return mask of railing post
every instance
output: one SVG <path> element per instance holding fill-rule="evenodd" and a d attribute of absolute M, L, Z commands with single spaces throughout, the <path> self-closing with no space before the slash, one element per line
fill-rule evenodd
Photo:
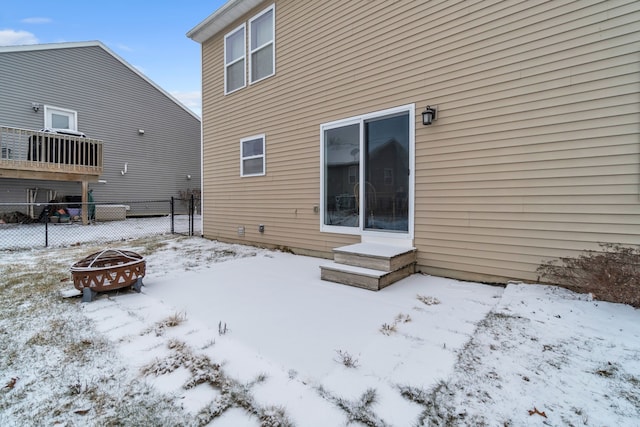
<path fill-rule="evenodd" d="M 170 202 L 171 221 L 171 234 L 173 234 L 175 233 L 174 226 L 174 219 L 175 221 L 174 212 L 174 198 L 172 195 Z"/>

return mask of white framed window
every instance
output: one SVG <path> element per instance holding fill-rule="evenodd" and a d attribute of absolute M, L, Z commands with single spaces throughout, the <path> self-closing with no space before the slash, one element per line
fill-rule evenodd
<path fill-rule="evenodd" d="M 413 238 L 414 226 L 414 176 L 412 172 L 415 162 L 415 104 L 409 104 L 326 123 L 320 125 L 320 231 L 344 234 L 359 234 L 367 239 L 390 238 L 398 242 Z"/>
<path fill-rule="evenodd" d="M 275 74 L 275 5 L 272 5 L 252 18 L 249 22 L 249 59 L 250 83 L 254 83 L 271 76 Z"/>
<path fill-rule="evenodd" d="M 225 94 L 231 93 L 246 86 L 245 51 L 246 51 L 245 32 L 245 25 L 243 24 L 225 36 L 224 54 L 225 58 Z"/>
<path fill-rule="evenodd" d="M 66 109 L 45 105 L 44 108 L 44 119 L 45 117 L 44 127 L 50 129 L 63 129 L 73 131 L 78 131 L 77 120 L 77 111 Z"/>
<path fill-rule="evenodd" d="M 261 176 L 266 174 L 265 165 L 265 134 L 262 134 L 240 139 L 240 147 L 241 161 L 240 168 L 242 177 L 253 176 Z"/>

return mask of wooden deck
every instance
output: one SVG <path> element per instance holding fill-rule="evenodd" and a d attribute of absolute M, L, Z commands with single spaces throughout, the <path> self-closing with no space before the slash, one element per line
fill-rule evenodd
<path fill-rule="evenodd" d="M 85 182 L 97 181 L 103 170 L 103 142 L 99 140 L 72 135 L 22 129 L 1 126 L 0 131 L 0 178 L 30 179 Z"/>

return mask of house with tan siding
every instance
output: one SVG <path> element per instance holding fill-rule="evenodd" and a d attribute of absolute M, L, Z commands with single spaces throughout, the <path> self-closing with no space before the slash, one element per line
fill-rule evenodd
<path fill-rule="evenodd" d="M 333 258 L 355 265 L 352 273 L 372 267 L 358 256 L 410 253 L 408 270 L 463 279 L 493 282 L 538 280 L 536 269 L 543 260 L 599 248 L 599 242 L 640 245 L 640 2 L 621 0 L 597 1 L 370 1 L 230 0 L 186 34 L 203 47 L 203 235 L 208 238 L 271 247 L 285 247 L 297 253 Z M 422 121 L 427 112 L 436 115 L 430 125 Z"/>

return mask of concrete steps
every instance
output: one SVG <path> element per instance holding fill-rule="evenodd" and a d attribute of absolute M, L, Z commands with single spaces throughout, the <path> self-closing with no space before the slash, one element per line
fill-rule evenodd
<path fill-rule="evenodd" d="M 415 272 L 416 254 L 416 248 L 410 248 L 368 243 L 360 243 L 333 249 L 334 262 L 321 266 L 321 279 L 377 291 L 410 275 Z"/>

